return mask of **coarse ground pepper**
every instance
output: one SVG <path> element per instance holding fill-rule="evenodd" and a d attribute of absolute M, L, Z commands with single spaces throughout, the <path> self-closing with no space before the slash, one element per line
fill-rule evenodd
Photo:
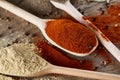
<path fill-rule="evenodd" d="M 93 49 L 93 48 L 97 43 L 96 37 L 95 34 L 88 29 L 83 26 L 84 25 L 71 21 L 73 20 L 63 19 L 60 19 L 56 20 L 47 22 L 47 26 L 46 29 L 45 29 L 48 36 L 59 45 L 64 48 L 71 51 L 79 53 L 87 53 Z"/>

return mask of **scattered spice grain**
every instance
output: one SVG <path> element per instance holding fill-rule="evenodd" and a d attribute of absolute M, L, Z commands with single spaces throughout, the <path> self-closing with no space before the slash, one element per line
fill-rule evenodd
<path fill-rule="evenodd" d="M 118 15 L 120 12 L 120 6 L 119 8 L 120 4 L 120 3 L 116 3 L 114 4 L 109 7 L 108 8 L 106 12 L 102 15 L 100 15 L 88 17 L 89 21 L 90 19 L 94 25 L 97 25 L 97 27 L 113 42 L 114 43 L 120 43 L 120 24 L 119 26 L 120 22 L 120 17 Z M 96 20 L 93 19 L 96 18 Z M 107 29 L 106 27 L 107 24 Z"/>
<path fill-rule="evenodd" d="M 90 19 L 94 25 L 98 25 L 97 26 L 110 40 L 114 43 L 116 43 L 120 45 L 120 24 L 119 26 L 120 22 L 120 17 L 118 15 L 120 12 L 120 6 L 119 8 L 120 4 L 120 3 L 116 3 L 114 4 L 109 7 L 108 8 L 106 12 L 104 14 L 95 16 L 88 17 L 89 21 Z M 100 55 L 104 58 L 105 58 L 105 62 L 106 61 L 109 63 L 113 62 L 112 61 L 112 60 L 108 52 L 104 50 L 102 46 L 100 45 L 96 50 L 95 52 Z"/>

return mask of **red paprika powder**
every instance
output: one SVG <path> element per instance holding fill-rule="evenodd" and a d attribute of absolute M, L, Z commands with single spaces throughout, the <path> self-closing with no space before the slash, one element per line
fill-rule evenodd
<path fill-rule="evenodd" d="M 99 58 L 100 57 L 101 57 L 105 60 L 103 61 L 107 61 L 109 63 L 107 64 L 112 63 L 112 60 L 108 52 L 104 49 L 102 45 L 99 45 L 97 49 L 96 48 L 95 52 Z"/>
<path fill-rule="evenodd" d="M 104 14 L 95 16 L 88 17 L 88 19 L 92 21 L 92 23 L 98 27 L 113 43 L 120 43 L 120 3 L 116 3 L 116 4 L 111 5 Z"/>
<path fill-rule="evenodd" d="M 98 27 L 112 42 L 116 44 L 120 45 L 120 3 L 116 3 L 114 4 L 109 7 L 108 8 L 106 12 L 104 14 L 95 16 L 88 17 L 88 19 L 92 21 L 92 23 Z M 109 55 L 108 52 L 105 51 L 102 47 L 102 45 L 100 48 L 99 46 L 95 52 L 98 53 L 100 53 L 98 54 L 105 58 L 105 60 L 109 62 L 110 64 L 112 61 L 112 60 Z"/>
<path fill-rule="evenodd" d="M 75 60 L 65 55 L 60 51 L 55 48 L 54 48 L 48 44 L 44 41 L 42 41 L 37 44 L 38 49 L 42 50 L 42 52 L 40 54 L 42 57 L 52 64 L 60 66 L 68 67 L 73 68 L 84 69 L 89 70 L 93 70 L 94 69 L 93 66 L 92 61 L 88 60 Z"/>
<path fill-rule="evenodd" d="M 49 21 L 47 24 L 47 25 L 46 29 L 45 29 L 48 36 L 59 45 L 66 49 L 67 49 L 74 52 L 81 53 L 87 53 L 93 49 L 93 48 L 97 43 L 96 37 L 95 34 L 88 29 L 84 26 L 81 24 L 71 21 L 73 20 L 62 19 L 58 19 L 60 20 Z"/>
<path fill-rule="evenodd" d="M 114 43 L 119 43 L 120 46 L 120 25 L 116 25 L 117 22 L 117 24 L 120 23 L 120 15 L 119 17 L 120 9 L 120 4 L 118 4 L 110 6 L 106 12 L 104 14 L 90 17 L 88 17 L 105 35 Z M 41 41 L 43 42 L 39 42 L 37 45 L 39 49 L 42 49 L 42 53 L 40 53 L 41 56 L 51 63 L 55 65 L 67 67 L 82 69 L 90 70 L 94 70 L 94 66 L 92 61 L 88 60 L 76 60 L 72 59 L 65 55 L 60 51 L 46 43 L 47 42 Z M 96 53 L 98 57 L 102 57 L 107 61 L 110 63 L 112 62 L 112 60 L 107 51 L 106 52 L 102 45 L 98 45 L 100 46 L 95 50 L 95 55 Z M 52 22 L 48 23 L 49 24 Z M 55 26 L 55 21 L 54 24 Z"/>

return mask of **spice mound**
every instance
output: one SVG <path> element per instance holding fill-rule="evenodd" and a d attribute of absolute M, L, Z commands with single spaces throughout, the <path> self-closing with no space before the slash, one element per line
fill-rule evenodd
<path fill-rule="evenodd" d="M 60 20 L 56 20 L 47 22 L 47 26 L 46 29 L 45 29 L 48 36 L 59 45 L 64 48 L 73 52 L 82 53 L 86 53 L 90 52 L 97 43 L 97 40 L 95 34 L 91 32 L 91 31 L 81 24 L 71 21 L 73 20 L 62 19 L 58 19 Z"/>
<path fill-rule="evenodd" d="M 0 51 L 0 73 L 15 75 L 22 75 L 34 73 L 39 71 L 43 69 L 44 69 L 44 68 L 47 64 L 47 62 L 36 54 L 35 49 L 36 49 L 35 45 L 31 44 L 26 44 L 21 43 L 17 44 L 14 44 L 10 46 L 5 48 L 1 48 Z"/>

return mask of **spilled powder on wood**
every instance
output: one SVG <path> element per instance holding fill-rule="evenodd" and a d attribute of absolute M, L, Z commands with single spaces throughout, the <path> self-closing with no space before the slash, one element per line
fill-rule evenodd
<path fill-rule="evenodd" d="M 29 74 L 40 71 L 40 70 L 44 69 L 44 68 L 47 64 L 47 62 L 36 54 L 35 49 L 37 48 L 32 44 L 26 44 L 21 43 L 17 44 L 14 44 L 11 46 L 5 48 L 1 48 L 0 51 L 0 73 L 2 73 L 14 75 L 22 75 Z"/>

